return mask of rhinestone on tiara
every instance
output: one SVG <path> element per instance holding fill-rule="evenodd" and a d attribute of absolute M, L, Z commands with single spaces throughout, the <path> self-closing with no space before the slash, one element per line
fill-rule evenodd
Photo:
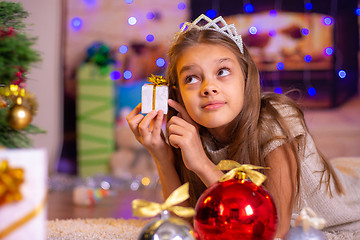
<path fill-rule="evenodd" d="M 237 33 L 235 26 L 232 24 L 228 25 L 225 21 L 221 15 L 213 20 L 202 13 L 201 15 L 192 22 L 185 22 L 181 29 L 178 33 L 182 33 L 194 28 L 201 30 L 213 30 L 221 33 L 225 35 L 234 41 L 238 47 L 241 53 L 244 54 L 243 49 L 243 43 L 241 35 Z M 197 25 L 203 20 L 207 22 L 205 25 Z M 220 26 L 219 24 L 220 23 L 224 26 Z"/>

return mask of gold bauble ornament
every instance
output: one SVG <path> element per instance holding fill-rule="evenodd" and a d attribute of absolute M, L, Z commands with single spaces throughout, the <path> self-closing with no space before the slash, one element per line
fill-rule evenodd
<path fill-rule="evenodd" d="M 19 130 L 26 128 L 31 122 L 32 120 L 32 116 L 30 110 L 25 107 L 21 105 L 17 104 L 16 104 L 10 108 L 7 114 L 7 122 L 8 124 L 12 129 Z"/>

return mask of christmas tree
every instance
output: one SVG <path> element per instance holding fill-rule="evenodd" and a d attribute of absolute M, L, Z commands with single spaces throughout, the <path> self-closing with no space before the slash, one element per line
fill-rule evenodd
<path fill-rule="evenodd" d="M 37 110 L 37 102 L 35 96 L 26 90 L 26 74 L 31 66 L 35 63 L 40 61 L 40 55 L 31 47 L 35 44 L 36 38 L 27 36 L 25 32 L 26 25 L 23 21 L 28 15 L 20 3 L 1 1 L 0 4 L 0 146 L 11 148 L 22 148 L 31 147 L 31 139 L 27 135 L 44 132 L 30 123 Z"/>

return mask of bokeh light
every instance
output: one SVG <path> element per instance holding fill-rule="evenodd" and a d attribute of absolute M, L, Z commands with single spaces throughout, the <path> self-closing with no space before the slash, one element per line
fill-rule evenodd
<path fill-rule="evenodd" d="M 342 77 L 342 79 L 346 77 L 346 72 L 343 70 L 339 70 L 338 74 L 341 79 Z"/>
<path fill-rule="evenodd" d="M 360 16 L 360 8 L 357 8 L 355 11 L 356 15 Z"/>
<path fill-rule="evenodd" d="M 118 71 L 112 71 L 110 74 L 110 79 L 115 80 L 117 80 L 121 78 L 121 73 Z"/>
<path fill-rule="evenodd" d="M 308 89 L 308 93 L 310 96 L 314 96 L 316 93 L 316 91 L 314 87 L 309 87 Z"/>
<path fill-rule="evenodd" d="M 282 62 L 278 62 L 277 65 L 277 69 L 279 70 L 283 70 L 284 68 L 284 63 Z"/>
<path fill-rule="evenodd" d="M 80 30 L 81 29 L 83 24 L 82 23 L 82 19 L 78 17 L 74 17 L 71 21 L 71 25 L 72 29 L 76 30 Z"/>
<path fill-rule="evenodd" d="M 134 17 L 129 17 L 128 20 L 128 24 L 131 25 L 135 25 L 137 21 L 138 20 Z"/>
<path fill-rule="evenodd" d="M 248 29 L 250 30 L 248 30 L 250 34 L 256 34 L 258 31 L 256 27 L 253 26 Z"/>
<path fill-rule="evenodd" d="M 302 28 L 301 31 L 302 34 L 306 36 L 307 35 L 309 34 L 309 29 L 305 28 Z"/>
<path fill-rule="evenodd" d="M 277 15 L 277 11 L 275 10 L 271 10 L 269 13 L 270 16 L 272 17 L 276 17 Z"/>
<path fill-rule="evenodd" d="M 84 3 L 88 6 L 93 7 L 97 5 L 97 0 L 83 0 Z"/>
<path fill-rule="evenodd" d="M 306 55 L 304 58 L 305 62 L 311 62 L 312 60 L 312 56 L 310 55 Z"/>
<path fill-rule="evenodd" d="M 154 39 L 154 35 L 150 34 L 149 33 L 146 37 L 146 40 L 149 42 L 153 42 L 155 38 Z"/>
<path fill-rule="evenodd" d="M 125 0 L 126 3 L 129 4 L 133 3 L 133 0 Z"/>
<path fill-rule="evenodd" d="M 119 47 L 119 51 L 121 54 L 125 54 L 128 50 L 128 47 L 125 45 L 123 45 Z"/>
<path fill-rule="evenodd" d="M 248 13 L 250 13 L 254 12 L 254 6 L 250 3 L 248 3 L 244 5 L 244 11 Z"/>
<path fill-rule="evenodd" d="M 125 72 L 124 70 L 123 77 L 128 80 L 131 79 L 132 75 L 132 72 L 130 70 L 126 70 Z"/>
<path fill-rule="evenodd" d="M 331 25 L 333 23 L 333 19 L 330 17 L 324 17 L 323 19 L 323 23 L 326 25 Z"/>
<path fill-rule="evenodd" d="M 332 55 L 334 51 L 332 47 L 327 47 L 325 50 L 325 54 L 328 55 Z"/>
<path fill-rule="evenodd" d="M 270 30 L 269 32 L 269 36 L 274 37 L 275 37 L 277 33 L 276 34 L 276 30 Z"/>
<path fill-rule="evenodd" d="M 210 18 L 216 18 L 214 17 L 218 14 L 217 13 L 214 9 L 210 9 L 206 11 L 206 15 Z"/>
<path fill-rule="evenodd" d="M 178 7 L 179 10 L 184 10 L 186 8 L 186 4 L 182 2 L 180 2 L 177 7 Z"/>
<path fill-rule="evenodd" d="M 305 4 L 305 9 L 310 10 L 312 10 L 313 6 L 312 3 L 309 2 Z"/>
<path fill-rule="evenodd" d="M 283 92 L 281 88 L 280 87 L 276 87 L 274 90 L 274 92 L 278 94 L 282 94 Z"/>
<path fill-rule="evenodd" d="M 159 67 L 163 67 L 165 64 L 165 60 L 162 58 L 158 58 L 156 61 L 156 65 Z"/>
<path fill-rule="evenodd" d="M 155 15 L 153 12 L 149 12 L 146 14 L 146 18 L 149 19 L 154 19 Z"/>

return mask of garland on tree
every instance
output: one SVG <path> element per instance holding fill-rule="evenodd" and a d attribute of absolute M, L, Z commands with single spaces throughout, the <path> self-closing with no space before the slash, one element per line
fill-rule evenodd
<path fill-rule="evenodd" d="M 0 4 L 0 145 L 9 148 L 22 148 L 31 147 L 32 140 L 26 135 L 30 134 L 43 133 L 43 131 L 31 124 L 32 118 L 37 113 L 37 102 L 34 95 L 25 90 L 26 74 L 30 67 L 35 63 L 40 61 L 40 55 L 31 47 L 35 44 L 36 38 L 27 36 L 24 31 L 26 24 L 22 22 L 28 15 L 20 3 L 1 1 Z"/>

